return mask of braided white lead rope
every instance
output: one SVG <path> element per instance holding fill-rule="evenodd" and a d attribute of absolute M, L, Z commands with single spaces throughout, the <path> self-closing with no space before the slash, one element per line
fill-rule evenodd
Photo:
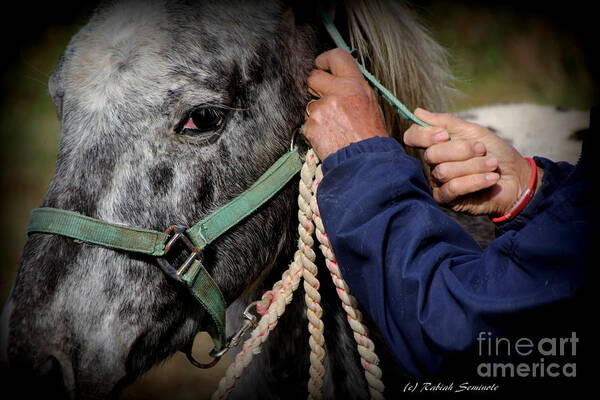
<path fill-rule="evenodd" d="M 335 257 L 334 252 L 324 228 L 323 222 L 320 215 L 316 198 L 316 193 L 323 176 L 320 164 L 316 171 L 316 177 L 313 186 L 313 194 L 311 202 L 311 206 L 313 213 L 313 218 L 316 228 L 316 236 L 321 244 L 319 247 L 325 259 L 326 265 L 329 271 L 333 282 L 336 287 L 336 291 L 348 318 L 347 319 L 353 333 L 354 338 L 357 344 L 357 349 L 361 359 L 361 364 L 364 370 L 364 374 L 369 387 L 370 395 L 372 399 L 383 399 L 384 385 L 382 381 L 382 372 L 379 366 L 379 359 L 376 353 L 374 344 L 368 335 L 368 329 L 362 322 L 362 315 L 358 308 L 358 303 L 354 296 L 350 295 L 350 289 L 343 278 Z"/>
<path fill-rule="evenodd" d="M 223 399 L 233 390 L 236 379 L 240 377 L 244 369 L 252 360 L 254 355 L 260 353 L 260 348 L 284 311 L 299 283 L 300 277 L 304 275 L 305 264 L 314 264 L 315 254 L 312 248 L 314 242 L 312 238 L 314 227 L 311 217 L 310 202 L 312 194 L 310 190 L 316 168 L 317 157 L 308 155 L 301 171 L 301 178 L 299 186 L 298 206 L 299 234 L 298 249 L 295 254 L 293 261 L 283 275 L 281 280 L 274 284 L 273 289 L 265 293 L 256 309 L 262 308 L 267 310 L 260 319 L 257 326 L 252 332 L 250 338 L 243 343 L 242 349 L 228 368 L 225 375 L 220 381 L 217 389 L 212 396 L 212 400 Z M 318 371 L 318 367 L 311 368 L 311 372 Z M 316 358 L 311 357 L 311 366 Z M 317 397 L 313 387 L 313 395 Z M 319 353 L 324 355 L 324 350 Z"/>
<path fill-rule="evenodd" d="M 281 280 L 274 284 L 273 289 L 264 294 L 257 307 L 265 311 L 248 339 L 243 343 L 243 347 L 227 370 L 211 399 L 216 400 L 225 399 L 233 389 L 237 378 L 239 378 L 245 368 L 260 351 L 261 347 L 277 324 L 278 320 L 291 300 L 294 292 L 299 285 L 300 275 L 304 280 L 305 298 L 310 336 L 309 343 L 311 349 L 308 390 L 308 399 L 322 399 L 323 376 L 325 372 L 323 361 L 325 355 L 322 317 L 322 309 L 320 305 L 319 282 L 316 277 L 317 268 L 314 263 L 316 256 L 313 250 L 314 242 L 312 235 L 315 230 L 330 273 L 354 334 L 371 397 L 375 399 L 382 399 L 384 388 L 381 378 L 382 373 L 378 366 L 379 360 L 374 351 L 374 346 L 368 335 L 368 331 L 362 322 L 362 317 L 355 298 L 350 294 L 349 289 L 342 277 L 336 262 L 334 253 L 325 232 L 316 201 L 316 190 L 322 178 L 321 168 L 317 166 L 319 159 L 311 148 L 307 153 L 301 172 L 298 201 L 299 237 L 298 248 L 288 269 L 283 274 Z"/>
<path fill-rule="evenodd" d="M 309 400 L 320 400 L 322 396 L 323 377 L 325 373 L 323 362 L 325 353 L 324 344 L 324 326 L 322 320 L 322 309 L 320 305 L 319 282 L 316 276 L 318 269 L 314 262 L 317 257 L 313 249 L 314 243 L 312 236 L 314 229 L 310 204 L 313 196 L 312 189 L 317 166 L 318 158 L 313 151 L 309 150 L 306 156 L 306 160 L 301 171 L 299 205 L 301 212 L 299 216 L 300 225 L 310 227 L 310 236 L 305 239 L 301 237 L 299 244 L 303 251 L 303 271 L 306 311 L 308 322 L 310 355 L 309 379 L 308 384 Z"/>
<path fill-rule="evenodd" d="M 261 301 L 269 301 L 270 303 L 267 313 L 261 317 L 256 328 L 252 332 L 250 337 L 243 344 L 242 349 L 236 356 L 234 360 L 229 366 L 225 374 L 221 379 L 216 390 L 211 397 L 212 400 L 225 399 L 233 389 L 236 381 L 241 375 L 243 371 L 251 362 L 255 354 L 260 353 L 260 349 L 263 342 L 267 340 L 269 334 L 276 326 L 279 318 L 285 310 L 286 306 L 290 303 L 293 293 L 297 288 L 302 274 L 302 259 L 299 249 L 295 254 L 294 259 L 289 268 L 282 274 L 282 279 L 275 284 L 272 291 L 265 293 Z"/>

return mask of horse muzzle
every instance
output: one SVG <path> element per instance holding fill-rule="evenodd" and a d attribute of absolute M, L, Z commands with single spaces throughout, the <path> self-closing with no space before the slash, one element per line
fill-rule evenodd
<path fill-rule="evenodd" d="M 38 397 L 43 398 L 72 399 L 76 398 L 74 375 L 71 360 L 63 354 L 55 351 L 51 354 L 39 350 L 44 338 L 38 336 L 35 340 L 30 340 L 36 333 L 26 329 L 18 330 L 22 324 L 16 323 L 11 325 L 11 319 L 14 309 L 14 302 L 9 298 L 2 311 L 0 322 L 0 368 L 11 393 L 18 393 L 23 398 L 31 398 Z"/>

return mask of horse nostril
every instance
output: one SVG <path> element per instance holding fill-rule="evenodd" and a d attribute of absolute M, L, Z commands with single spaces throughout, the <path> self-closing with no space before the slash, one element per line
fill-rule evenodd
<path fill-rule="evenodd" d="M 53 355 L 51 355 L 40 366 L 35 373 L 39 376 L 39 380 L 35 386 L 39 386 L 34 390 L 38 391 L 38 390 L 46 396 L 50 393 L 50 398 L 74 398 L 74 390 L 72 379 L 73 373 L 68 362 L 63 362 Z"/>
<path fill-rule="evenodd" d="M 42 364 L 38 371 L 41 377 L 46 378 L 53 380 L 62 380 L 62 370 L 59 362 L 54 356 L 50 356 L 45 363 Z M 56 377 L 58 379 L 52 379 Z"/>

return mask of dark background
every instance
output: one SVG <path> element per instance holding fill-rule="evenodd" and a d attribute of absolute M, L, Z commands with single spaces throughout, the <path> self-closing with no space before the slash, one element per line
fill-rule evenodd
<path fill-rule="evenodd" d="M 447 48 L 452 57 L 452 68 L 457 78 L 456 86 L 462 94 L 455 99 L 453 110 L 459 110 L 496 103 L 530 102 L 586 110 L 598 102 L 598 23 L 591 5 L 583 1 L 558 2 L 540 1 L 431 1 L 412 2 L 435 38 Z M 53 174 L 59 131 L 53 106 L 47 92 L 47 80 L 69 38 L 86 22 L 96 3 L 91 1 L 69 2 L 42 2 L 38 4 L 22 1 L 5 5 L 4 17 L 0 27 L 3 44 L 0 71 L 0 189 L 2 193 L 0 204 L 0 304 L 3 304 L 13 282 L 25 236 L 25 230 L 30 210 L 39 205 Z M 211 392 L 225 365 L 209 371 L 198 371 L 187 365 L 180 355 L 152 371 L 125 393 L 124 398 L 201 398 Z"/>

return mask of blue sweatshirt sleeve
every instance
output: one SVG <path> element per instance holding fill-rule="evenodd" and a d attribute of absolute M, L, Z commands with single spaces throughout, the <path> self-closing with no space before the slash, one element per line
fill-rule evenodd
<path fill-rule="evenodd" d="M 421 377 L 438 373 L 448 355 L 467 350 L 474 344 L 478 331 L 498 332 L 499 327 L 492 325 L 503 319 L 496 317 L 528 310 L 572 296 L 581 283 L 585 259 L 581 248 L 586 229 L 586 206 L 579 195 L 584 189 L 577 177 L 552 189 L 552 194 L 535 207 L 530 220 L 514 229 L 507 229 L 483 251 L 467 233 L 441 210 L 432 198 L 418 161 L 406 154 L 398 142 L 390 138 L 374 138 L 352 144 L 327 157 L 323 164 L 324 177 L 318 189 L 319 208 L 329 238 L 333 245 L 342 272 L 353 293 L 381 330 L 398 363 L 411 375 Z"/>

